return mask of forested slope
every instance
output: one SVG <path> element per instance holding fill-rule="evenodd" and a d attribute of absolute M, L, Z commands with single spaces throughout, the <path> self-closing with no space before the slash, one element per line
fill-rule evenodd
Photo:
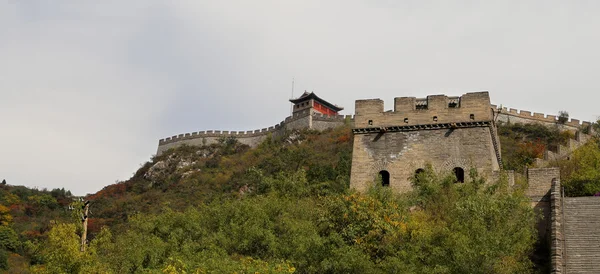
<path fill-rule="evenodd" d="M 69 211 L 69 202 L 75 210 L 81 205 L 69 199 L 66 194 L 46 192 L 44 198 L 19 197 L 43 207 L 33 210 L 44 224 L 32 230 L 25 229 L 28 223 L 18 218 L 4 226 L 12 229 L 18 237 L 15 248 L 5 245 L 13 273 L 41 272 L 56 273 L 211 273 L 291 273 L 530 273 L 536 270 L 530 260 L 536 239 L 534 225 L 537 216 L 521 192 L 527 182 L 520 182 L 516 188 L 508 188 L 506 182 L 487 184 L 473 173 L 474 181 L 457 184 L 455 178 L 447 174 L 435 174 L 429 169 L 414 180 L 415 191 L 402 195 L 392 194 L 386 188 L 375 187 L 365 194 L 356 193 L 348 188 L 352 153 L 352 136 L 349 126 L 327 131 L 295 131 L 279 138 L 270 138 L 255 149 L 240 144 L 232 138 L 204 147 L 181 147 L 154 158 L 142 165 L 129 180 L 105 187 L 102 191 L 85 198 L 90 201 L 89 240 L 86 252 L 80 252 L 81 223 L 76 210 Z M 536 155 L 535 142 L 559 143 L 567 134 L 533 127 L 513 125 L 499 129 L 506 165 L 533 164 Z M 38 231 L 31 238 L 26 231 Z M 43 202 L 53 196 L 55 202 Z"/>

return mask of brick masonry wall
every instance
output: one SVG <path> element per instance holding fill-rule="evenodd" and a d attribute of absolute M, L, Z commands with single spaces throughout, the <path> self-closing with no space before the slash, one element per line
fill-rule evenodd
<path fill-rule="evenodd" d="M 560 170 L 557 168 L 529 168 L 527 172 L 528 187 L 525 193 L 528 197 L 532 198 L 532 201 L 539 201 L 548 195 L 551 188 L 551 184 L 553 179 L 560 179 Z"/>
<path fill-rule="evenodd" d="M 394 99 L 394 111 L 384 112 L 384 103 L 381 99 L 356 100 L 354 124 L 357 130 L 354 136 L 353 157 L 351 176 L 351 187 L 364 192 L 375 180 L 382 169 L 390 173 L 390 187 L 397 192 L 405 192 L 412 189 L 410 181 L 417 169 L 423 168 L 429 163 L 438 172 L 450 172 L 457 167 L 463 168 L 467 180 L 470 168 L 476 168 L 479 174 L 491 181 L 500 167 L 492 136 L 496 135 L 493 122 L 493 113 L 488 92 L 466 93 L 460 97 L 450 97 L 443 95 L 435 95 L 420 99 L 413 97 L 399 97 Z M 489 126 L 442 129 L 423 129 L 412 131 L 369 133 L 369 129 L 406 126 L 461 123 L 463 122 L 487 122 Z"/>
<path fill-rule="evenodd" d="M 331 116 L 315 113 L 313 109 L 306 109 L 300 111 L 294 112 L 292 116 L 288 117 L 280 123 L 272 127 L 249 131 L 217 131 L 211 130 L 181 134 L 159 140 L 159 145 L 157 149 L 157 155 L 160 155 L 169 149 L 177 147 L 181 145 L 199 146 L 217 143 L 220 138 L 235 137 L 240 143 L 255 147 L 265 140 L 269 136 L 278 136 L 284 133 L 285 130 L 295 130 L 308 129 L 323 130 L 340 126 L 349 123 L 353 125 L 354 118 L 350 115 L 339 115 Z"/>
<path fill-rule="evenodd" d="M 564 245 L 563 225 L 562 210 L 563 212 L 562 203 L 562 197 L 560 187 L 560 179 L 553 179 L 550 194 L 551 217 L 550 215 L 550 249 L 551 269 L 551 273 L 564 273 L 565 258 L 564 255 L 565 246 Z"/>
<path fill-rule="evenodd" d="M 350 115 L 342 116 L 344 115 L 331 116 L 323 115 L 319 113 L 312 113 L 312 129 L 321 131 L 341 126 L 347 123 L 353 126 L 354 122 L 353 117 Z"/>
<path fill-rule="evenodd" d="M 269 134 L 277 135 L 279 132 L 272 131 L 274 132 L 265 132 L 260 134 L 236 135 L 231 135 L 220 134 L 216 136 L 211 136 L 206 134 L 195 136 L 189 136 L 194 138 L 181 139 L 177 141 L 159 145 L 157 151 L 157 155 L 160 155 L 169 149 L 178 147 L 182 145 L 197 146 L 216 144 L 220 138 L 224 138 L 232 136 L 236 138 L 240 143 L 248 145 L 251 147 L 255 147 L 267 138 Z"/>
<path fill-rule="evenodd" d="M 286 119 L 285 125 L 285 129 L 290 130 L 300 129 L 311 128 L 312 124 L 312 120 L 310 114 L 307 113 L 307 114 L 301 117 L 294 119 Z"/>
<path fill-rule="evenodd" d="M 390 187 L 397 192 L 406 192 L 412 189 L 410 179 L 418 168 L 424 168 L 429 162 L 437 172 L 450 172 L 456 167 L 464 168 L 465 178 L 468 179 L 469 170 L 473 167 L 477 169 L 478 173 L 489 180 L 493 178 L 493 172 L 500 169 L 491 140 L 491 133 L 489 127 L 474 127 L 468 128 L 428 130 L 362 134 L 355 134 L 354 138 L 352 168 L 351 173 L 351 187 L 363 192 L 373 183 L 381 170 L 387 170 L 390 175 Z"/>
<path fill-rule="evenodd" d="M 360 100 L 356 100 L 355 107 L 356 112 L 355 119 L 355 127 L 359 128 L 387 126 L 401 126 L 418 125 L 438 123 L 482 121 L 491 121 L 493 118 L 493 112 L 490 104 L 489 95 L 486 91 L 476 93 L 467 93 L 460 97 L 460 103 L 458 107 L 449 107 L 450 98 L 446 96 L 442 95 L 429 96 L 425 99 L 417 99 L 413 97 L 403 97 L 395 98 L 395 107 L 394 111 L 388 112 L 384 112 L 383 105 L 383 101 L 378 99 Z M 416 109 L 416 100 L 427 101 L 427 109 Z"/>
<path fill-rule="evenodd" d="M 499 107 L 496 105 L 491 105 L 494 111 L 497 116 L 497 121 L 501 122 L 520 123 L 526 124 L 535 123 L 541 123 L 548 126 L 559 126 L 561 130 L 566 130 L 577 131 L 582 127 L 586 127 L 592 124 L 587 121 L 581 121 L 577 119 L 571 119 L 564 124 L 559 124 L 557 115 L 548 115 L 540 113 L 533 112 L 525 110 L 519 110 L 510 108 L 503 107 Z"/>
<path fill-rule="evenodd" d="M 543 241 L 548 241 L 547 237 L 550 229 L 551 205 L 551 192 L 552 182 L 560 179 L 560 170 L 557 168 L 531 168 L 527 170 L 527 176 L 528 186 L 525 192 L 525 195 L 530 198 L 530 203 L 534 210 L 542 215 L 542 218 L 538 220 L 536 225 L 539 237 Z"/>

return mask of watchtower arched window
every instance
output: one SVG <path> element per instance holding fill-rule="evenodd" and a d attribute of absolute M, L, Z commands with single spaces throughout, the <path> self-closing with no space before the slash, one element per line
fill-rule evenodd
<path fill-rule="evenodd" d="M 423 173 L 424 171 L 424 169 L 422 168 L 418 168 L 415 172 L 415 178 L 418 178 L 419 174 Z"/>
<path fill-rule="evenodd" d="M 464 169 L 463 169 L 459 167 L 455 167 L 453 170 L 454 174 L 456 177 L 457 178 L 457 182 L 464 183 Z"/>
<path fill-rule="evenodd" d="M 379 173 L 379 175 L 381 178 L 381 182 L 382 186 L 387 187 L 390 185 L 390 176 L 389 172 L 385 170 L 381 170 Z"/>

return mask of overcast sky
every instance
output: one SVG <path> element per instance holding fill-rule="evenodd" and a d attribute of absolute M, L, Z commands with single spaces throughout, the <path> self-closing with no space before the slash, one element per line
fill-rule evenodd
<path fill-rule="evenodd" d="M 176 134 L 201 130 L 251 130 L 275 125 L 289 115 L 292 77 L 295 81 L 295 96 L 306 90 L 345 108 L 342 114 L 353 114 L 355 99 L 380 98 L 386 101 L 386 109 L 392 109 L 393 97 L 440 94 L 457 95 L 473 91 L 490 91 L 493 103 L 552 115 L 566 109 L 574 119 L 595 120 L 600 113 L 600 34 L 600 1 L 494 1 L 439 1 L 209 1 L 32 1 L 0 0 L 0 178 L 11 184 L 42 188 L 64 187 L 79 195 L 93 193 L 118 180 L 126 180 L 155 153 L 159 139 Z"/>

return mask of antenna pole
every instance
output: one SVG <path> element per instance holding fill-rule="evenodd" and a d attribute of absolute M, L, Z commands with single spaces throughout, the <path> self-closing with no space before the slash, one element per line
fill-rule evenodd
<path fill-rule="evenodd" d="M 292 80 L 292 87 L 291 98 L 289 99 L 293 99 L 294 93 L 294 77 Z M 292 116 L 293 110 L 293 105 L 292 103 L 290 110 L 290 116 Z"/>
<path fill-rule="evenodd" d="M 83 206 L 83 210 L 84 210 L 82 218 L 82 222 L 83 230 L 81 237 L 81 245 L 80 250 L 81 252 L 85 252 L 87 239 L 87 233 L 88 219 L 89 205 L 90 201 L 86 201 Z"/>

